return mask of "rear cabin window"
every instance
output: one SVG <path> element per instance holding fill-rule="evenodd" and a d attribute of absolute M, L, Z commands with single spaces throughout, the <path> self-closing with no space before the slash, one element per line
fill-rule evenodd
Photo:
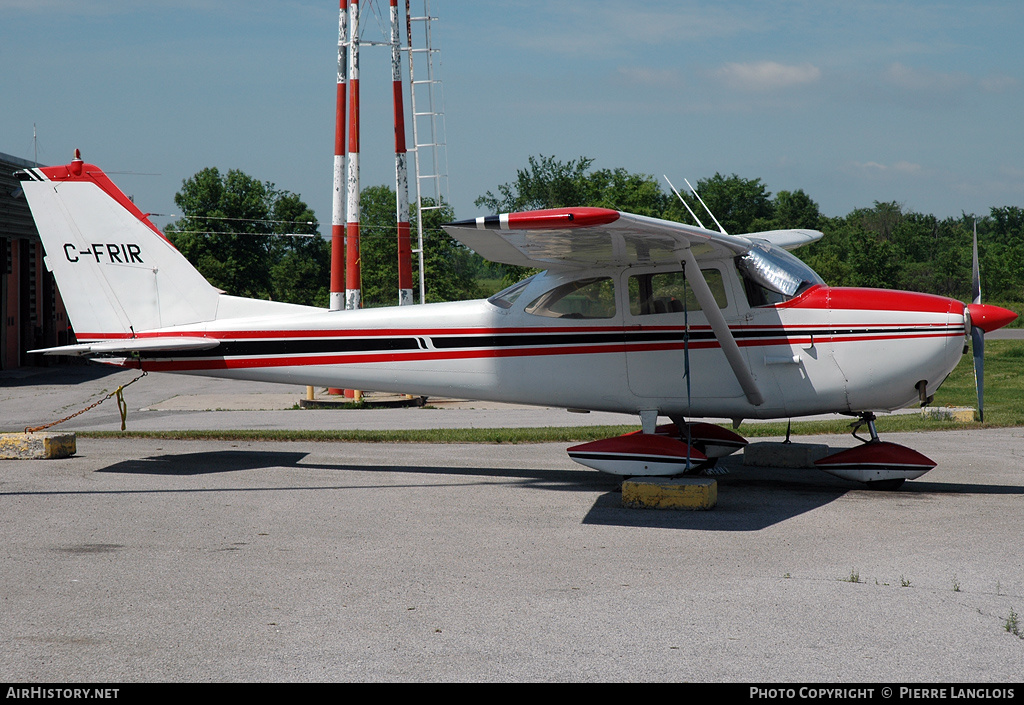
<path fill-rule="evenodd" d="M 534 315 L 556 318 L 581 319 L 602 319 L 613 318 L 616 314 L 614 285 L 612 279 L 607 277 L 600 277 L 573 281 L 559 286 L 541 295 L 526 307 L 525 312 Z"/>
<path fill-rule="evenodd" d="M 629 282 L 630 313 L 637 316 L 702 310 L 683 272 L 679 271 L 631 276 Z M 728 304 L 723 278 L 720 270 L 713 268 L 701 270 L 719 308 L 725 309 Z"/>

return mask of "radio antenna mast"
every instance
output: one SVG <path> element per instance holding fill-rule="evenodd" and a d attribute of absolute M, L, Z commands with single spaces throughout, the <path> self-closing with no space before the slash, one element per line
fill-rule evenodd
<path fill-rule="evenodd" d="M 727 234 L 726 232 L 712 212 L 705 203 L 696 190 L 686 179 L 683 179 L 701 204 L 714 221 L 722 234 Z"/>
<path fill-rule="evenodd" d="M 663 177 L 669 185 L 672 190 L 686 208 L 699 227 L 706 229 L 703 224 L 690 207 L 689 205 L 674 186 L 667 176 L 663 175 Z"/>

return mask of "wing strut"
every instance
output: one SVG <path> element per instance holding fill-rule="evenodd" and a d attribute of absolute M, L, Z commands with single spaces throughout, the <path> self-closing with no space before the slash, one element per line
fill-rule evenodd
<path fill-rule="evenodd" d="M 683 252 L 686 276 L 697 299 L 738 381 L 741 386 L 748 401 L 755 406 L 763 405 L 764 399 L 749 368 L 746 363 L 732 334 L 690 248 L 685 248 Z"/>

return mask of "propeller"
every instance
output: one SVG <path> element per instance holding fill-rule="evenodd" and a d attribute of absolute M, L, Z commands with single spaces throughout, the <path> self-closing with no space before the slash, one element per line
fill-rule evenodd
<path fill-rule="evenodd" d="M 978 404 L 979 421 L 983 422 L 984 372 L 984 334 L 1005 326 L 1018 317 L 1016 313 L 997 306 L 982 304 L 977 233 L 977 223 L 975 219 L 973 239 L 972 286 L 972 303 L 967 306 L 967 319 L 969 323 L 972 346 Z"/>
<path fill-rule="evenodd" d="M 979 421 L 983 423 L 984 369 L 984 331 L 973 323 L 973 315 L 972 318 L 971 334 L 977 396 L 978 400 L 978 407 Z M 977 234 L 977 224 L 975 219 L 973 233 L 972 282 L 972 306 L 981 306 L 981 289 Z"/>

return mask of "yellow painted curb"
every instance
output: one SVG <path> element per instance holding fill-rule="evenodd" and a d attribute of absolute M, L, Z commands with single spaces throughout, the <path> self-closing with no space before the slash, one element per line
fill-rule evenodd
<path fill-rule="evenodd" d="M 34 433 L 0 433 L 0 459 L 55 459 L 71 457 L 76 451 L 76 437 L 74 433 L 38 432 Z"/>
<path fill-rule="evenodd" d="M 709 510 L 717 504 L 717 481 L 711 478 L 696 477 L 671 479 L 657 478 L 642 478 L 623 481 L 622 489 L 622 505 L 627 508 L 660 509 Z"/>

